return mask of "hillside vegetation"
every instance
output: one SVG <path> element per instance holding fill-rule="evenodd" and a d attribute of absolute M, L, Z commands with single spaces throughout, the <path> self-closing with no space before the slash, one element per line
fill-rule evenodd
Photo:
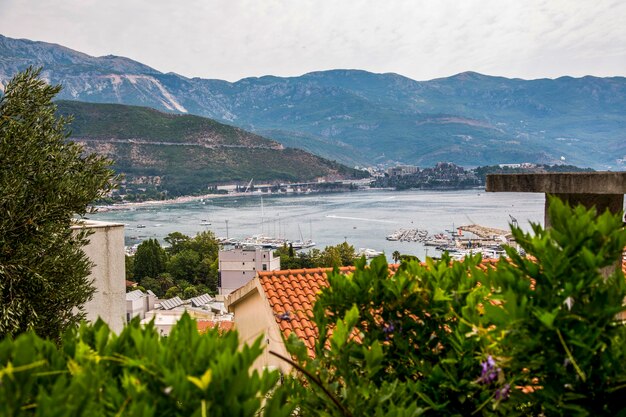
<path fill-rule="evenodd" d="M 285 148 L 277 142 L 209 119 L 196 116 L 169 114 L 142 107 L 111 104 L 100 104 L 64 101 L 58 101 L 58 114 L 73 116 L 70 139 L 82 143 L 87 151 L 104 155 L 115 161 L 114 168 L 126 176 L 124 187 L 131 192 L 166 191 L 169 196 L 206 192 L 207 187 L 225 183 L 244 183 L 253 178 L 258 182 L 288 182 L 311 181 L 323 176 L 331 179 L 346 178 L 362 178 L 368 174 L 319 157 L 298 149 Z"/>

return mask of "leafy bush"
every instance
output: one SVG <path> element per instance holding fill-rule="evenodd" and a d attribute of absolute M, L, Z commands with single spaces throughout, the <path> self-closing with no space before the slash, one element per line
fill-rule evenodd
<path fill-rule="evenodd" d="M 167 338 L 160 337 L 153 326 L 140 327 L 138 320 L 133 321 L 116 337 L 102 321 L 90 326 L 85 325 L 64 335 L 61 348 L 29 331 L 12 340 L 8 338 L 0 342 L 0 415 L 15 416 L 118 416 L 253 416 L 261 413 L 265 395 L 271 391 L 279 378 L 276 372 L 250 372 L 251 365 L 261 352 L 260 339 L 239 351 L 236 331 L 219 335 L 215 329 L 201 335 L 197 331 L 195 322 L 185 315 L 178 323 Z M 288 415 L 289 409 L 281 407 L 280 396 L 266 401 L 266 411 L 271 411 L 273 416 Z"/>
<path fill-rule="evenodd" d="M 395 274 L 390 275 L 384 258 L 375 259 L 368 268 L 362 260 L 353 275 L 329 274 L 329 287 L 322 290 L 314 309 L 313 320 L 321 332 L 315 346 L 315 358 L 309 358 L 302 342 L 292 335 L 287 347 L 297 360 L 302 375 L 288 382 L 291 401 L 304 415 L 341 416 L 373 415 L 398 416 L 411 415 L 454 416 L 487 415 L 553 416 L 576 415 L 605 416 L 626 415 L 626 403 L 622 398 L 626 392 L 626 327 L 615 318 L 622 311 L 626 288 L 622 271 L 614 269 L 626 244 L 626 235 L 619 217 L 606 213 L 596 218 L 596 212 L 580 207 L 573 209 L 555 199 L 550 201 L 551 230 L 533 224 L 534 236 L 512 228 L 518 243 L 532 257 L 524 258 L 508 247 L 509 260 L 501 260 L 494 269 L 481 265 L 481 257 L 469 257 L 463 262 L 451 262 L 447 256 L 436 262 L 429 259 L 425 265 L 406 261 Z"/>
<path fill-rule="evenodd" d="M 316 358 L 308 358 L 301 342 L 293 337 L 289 342 L 291 351 L 299 360 L 301 365 L 331 391 L 341 406 L 333 406 L 326 393 L 318 389 L 314 383 L 301 389 L 296 382 L 292 387 L 295 393 L 294 399 L 303 410 L 312 415 L 324 415 L 323 409 L 331 415 L 415 415 L 429 412 L 433 415 L 461 415 L 467 410 L 476 410 L 491 397 L 490 390 L 475 381 L 480 376 L 479 365 L 482 341 L 478 334 L 472 336 L 472 323 L 480 321 L 479 313 L 481 303 L 488 293 L 487 288 L 477 285 L 479 257 L 468 258 L 462 263 L 451 263 L 448 257 L 436 262 L 429 260 L 426 266 L 416 262 L 404 263 L 395 274 L 389 275 L 385 257 L 378 257 L 366 268 L 363 260 L 359 261 L 354 275 L 329 274 L 329 288 L 322 291 L 314 308 L 314 320 L 321 332 L 315 348 Z"/>
<path fill-rule="evenodd" d="M 486 304 L 486 311 L 489 321 L 502 331 L 491 333 L 491 343 L 497 344 L 502 354 L 500 361 L 512 379 L 511 385 L 536 387 L 531 393 L 524 394 L 519 390 L 512 390 L 515 401 L 532 403 L 533 415 L 580 416 L 604 416 L 626 415 L 626 327 L 615 318 L 624 308 L 623 303 L 626 298 L 626 284 L 621 268 L 616 268 L 626 244 L 626 232 L 623 228 L 621 218 L 607 212 L 596 218 L 596 213 L 580 206 L 574 209 L 567 207 L 557 199 L 551 199 L 550 204 L 551 229 L 543 230 L 539 225 L 533 225 L 534 236 L 513 227 L 514 238 L 524 250 L 535 258 L 524 258 L 510 248 L 506 250 L 512 262 L 502 261 L 489 275 L 488 283 L 493 290 L 492 300 L 498 300 L 497 305 Z"/>
<path fill-rule="evenodd" d="M 625 309 L 626 285 L 622 271 L 615 268 L 626 245 L 626 233 L 619 217 L 578 208 L 572 209 L 557 200 L 550 200 L 551 230 L 533 224 L 533 236 L 513 227 L 515 239 L 531 257 L 523 257 L 508 247 L 509 258 L 487 268 L 478 255 L 455 263 L 445 256 L 439 261 L 405 262 L 392 274 L 383 256 L 373 260 L 369 267 L 360 259 L 353 275 L 329 274 L 329 287 L 321 290 L 312 317 L 320 332 L 315 345 L 315 357 L 310 358 L 302 341 L 293 336 L 286 343 L 300 372 L 276 389 L 277 372 L 250 373 L 251 366 L 261 352 L 261 339 L 239 351 L 236 333 L 198 335 L 194 322 L 186 315 L 167 338 L 160 338 L 152 325 L 142 329 L 135 320 L 117 337 L 101 322 L 66 333 L 60 348 L 30 332 L 0 341 L 0 415 L 126 415 L 339 416 L 626 416 L 626 326 L 615 317 Z"/>

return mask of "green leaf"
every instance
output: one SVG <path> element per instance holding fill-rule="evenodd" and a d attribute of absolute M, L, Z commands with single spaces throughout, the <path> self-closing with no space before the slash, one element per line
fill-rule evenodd
<path fill-rule="evenodd" d="M 554 321 L 558 313 L 557 311 L 552 312 L 544 311 L 542 312 L 534 312 L 535 316 L 548 328 L 552 330 Z"/>
<path fill-rule="evenodd" d="M 449 301 L 453 298 L 445 294 L 444 290 L 436 286 L 433 298 L 434 301 Z"/>

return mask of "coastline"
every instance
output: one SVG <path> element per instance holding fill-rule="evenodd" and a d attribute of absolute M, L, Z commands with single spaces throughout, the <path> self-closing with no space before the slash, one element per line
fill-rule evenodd
<path fill-rule="evenodd" d="M 229 194 L 208 194 L 196 196 L 181 196 L 173 199 L 161 200 L 149 200 L 138 202 L 130 202 L 108 205 L 97 205 L 93 207 L 98 211 L 96 212 L 104 212 L 122 210 L 130 210 L 138 208 L 185 203 L 207 199 L 243 196 L 252 194 L 246 193 L 233 193 Z"/>
<path fill-rule="evenodd" d="M 132 210 L 139 208 L 178 204 L 200 201 L 208 199 L 236 197 L 271 196 L 276 194 L 262 193 L 238 192 L 239 193 L 217 194 L 207 194 L 195 196 L 181 196 L 173 199 L 161 200 L 149 200 L 138 202 L 130 202 L 107 205 L 99 205 L 93 206 L 97 212 L 102 213 L 112 211 Z M 430 191 L 452 191 L 472 189 L 484 190 L 484 185 L 472 187 L 444 187 L 422 188 L 415 188 L 399 190 L 393 187 L 374 187 L 358 190 L 361 191 L 374 191 L 378 190 L 395 191 L 400 191 L 400 192 L 413 190 Z M 317 191 L 313 193 L 324 193 L 351 192 L 355 190 L 338 191 L 334 190 L 332 191 Z M 311 193 L 282 193 L 279 195 L 305 195 Z"/>
<path fill-rule="evenodd" d="M 181 196 L 173 199 L 161 200 L 149 200 L 138 202 L 129 202 L 110 205 L 99 205 L 93 206 L 97 212 L 104 212 L 113 211 L 130 210 L 138 208 L 187 203 L 197 201 L 219 198 L 242 197 L 267 196 L 280 195 L 304 195 L 316 193 L 324 193 L 351 192 L 347 190 L 343 191 L 332 190 L 332 191 L 299 192 L 291 193 L 277 193 L 247 192 L 237 192 L 225 194 L 208 194 L 196 196 Z"/>

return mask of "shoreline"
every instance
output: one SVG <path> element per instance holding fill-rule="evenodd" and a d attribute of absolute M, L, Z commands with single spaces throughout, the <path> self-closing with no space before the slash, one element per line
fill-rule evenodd
<path fill-rule="evenodd" d="M 335 191 L 320 191 L 308 193 L 247 193 L 243 192 L 223 194 L 208 194 L 196 196 L 181 196 L 173 199 L 161 200 L 149 200 L 137 202 L 130 202 L 107 205 L 99 205 L 93 206 L 97 212 L 102 213 L 112 211 L 130 210 L 139 208 L 160 206 L 177 204 L 181 204 L 208 199 L 220 198 L 239 197 L 267 196 L 284 195 L 303 195 L 327 193 L 340 193 L 356 191 L 358 190 L 353 190 Z M 465 190 L 480 189 L 484 191 L 484 186 L 473 187 L 449 188 L 445 187 L 437 188 L 418 188 L 399 190 L 392 187 L 380 187 L 361 189 L 357 191 L 378 191 L 382 190 L 403 192 L 412 190 L 429 191 L 440 191 L 444 192 L 449 191 Z"/>
<path fill-rule="evenodd" d="M 232 197 L 240 197 L 253 195 L 254 194 L 242 193 L 232 193 L 228 194 L 208 194 L 196 196 L 181 196 L 173 199 L 161 200 L 149 200 L 137 202 L 130 202 L 107 205 L 98 205 L 93 207 L 99 212 L 104 212 L 122 210 L 129 210 L 137 208 L 186 203 L 208 199 Z"/>

